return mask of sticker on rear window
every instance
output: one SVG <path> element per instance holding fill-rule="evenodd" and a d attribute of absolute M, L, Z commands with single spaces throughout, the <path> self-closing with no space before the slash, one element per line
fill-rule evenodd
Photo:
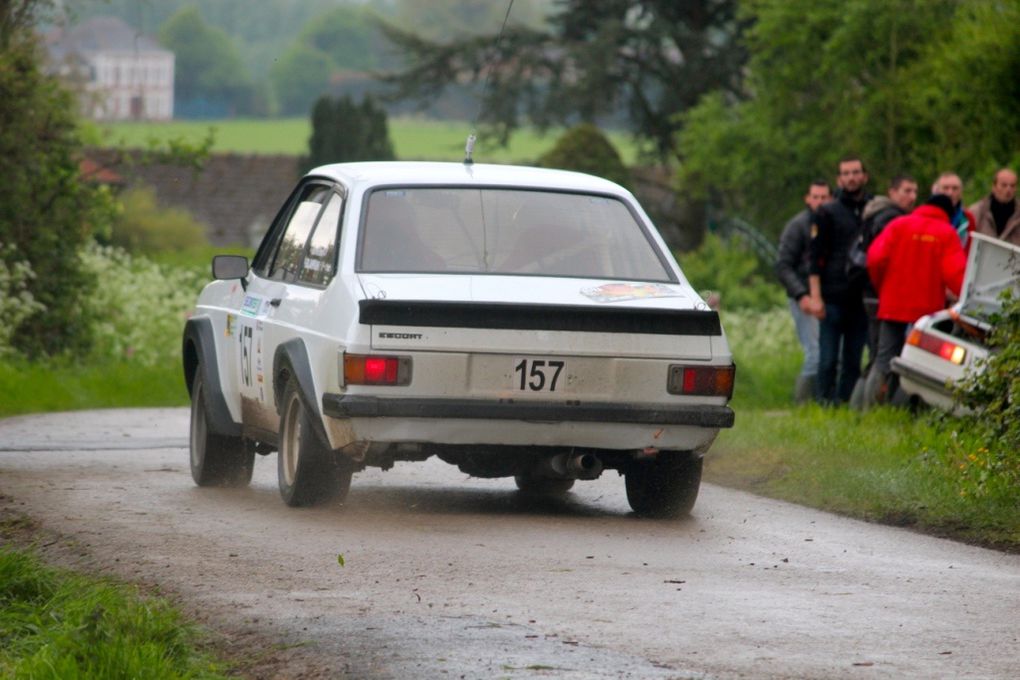
<path fill-rule="evenodd" d="M 669 297 L 681 297 L 682 293 L 666 286 L 657 284 L 609 283 L 598 287 L 581 289 L 581 294 L 597 302 L 617 302 L 630 300 Z"/>

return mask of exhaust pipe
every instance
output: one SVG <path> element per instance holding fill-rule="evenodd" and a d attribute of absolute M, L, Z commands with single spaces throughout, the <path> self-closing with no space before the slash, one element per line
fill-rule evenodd
<path fill-rule="evenodd" d="M 539 468 L 545 475 L 557 478 L 590 480 L 598 478 L 603 470 L 603 464 L 599 457 L 591 453 L 576 454 L 572 453 L 561 453 L 545 459 L 540 463 Z"/>

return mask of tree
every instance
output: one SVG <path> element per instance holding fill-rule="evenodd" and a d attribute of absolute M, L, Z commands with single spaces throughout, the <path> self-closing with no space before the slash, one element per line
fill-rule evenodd
<path fill-rule="evenodd" d="M 321 50 L 299 42 L 293 45 L 272 68 L 271 77 L 281 113 L 285 115 L 303 114 L 308 111 L 314 101 L 328 89 L 330 76 L 333 70 L 333 65 L 328 55 Z"/>
<path fill-rule="evenodd" d="M 873 191 L 881 191 L 889 177 L 907 172 L 925 184 L 943 170 L 953 168 L 966 178 L 988 170 L 991 158 L 1004 165 L 1020 145 L 1020 123 L 1014 114 L 1020 105 L 1016 75 L 1020 70 L 1020 58 L 1014 46 L 1020 42 L 1020 3 L 984 0 L 962 3 L 952 0 L 753 0 L 744 5 L 742 18 L 752 24 L 745 37 L 749 54 L 745 98 L 737 99 L 725 92 L 712 93 L 683 115 L 684 127 L 677 140 L 683 163 L 678 186 L 685 192 L 704 198 L 777 234 L 786 218 L 801 207 L 800 197 L 811 178 L 832 176 L 839 156 L 849 152 L 860 154 L 869 167 Z"/>
<path fill-rule="evenodd" d="M 89 345 L 89 321 L 82 312 L 84 300 L 96 284 L 84 271 L 78 256 L 79 247 L 89 238 L 93 225 L 109 218 L 110 197 L 103 190 L 82 182 L 77 161 L 80 144 L 76 122 L 76 102 L 72 95 L 41 68 L 42 59 L 34 33 L 34 25 L 46 3 L 29 0 L 0 4 L 0 178 L 0 243 L 5 244 L 0 253 L 10 268 L 23 261 L 31 267 L 35 277 L 27 280 L 27 291 L 36 303 L 43 305 L 21 321 L 10 339 L 16 348 L 29 355 L 55 354 L 64 351 L 84 351 Z"/>
<path fill-rule="evenodd" d="M 181 9 L 163 24 L 159 32 L 160 43 L 175 53 L 175 99 L 180 110 L 200 116 L 220 116 L 251 112 L 255 106 L 254 96 L 255 90 L 251 77 L 240 57 L 236 47 L 225 32 L 206 23 L 195 5 Z"/>
<path fill-rule="evenodd" d="M 300 41 L 328 55 L 335 69 L 365 70 L 375 68 L 379 65 L 380 55 L 380 39 L 372 14 L 366 8 L 342 5 L 335 8 L 311 21 L 301 33 Z"/>
<path fill-rule="evenodd" d="M 592 121 L 624 111 L 636 136 L 653 141 L 661 158 L 671 156 L 675 150 L 674 134 L 681 125 L 676 114 L 695 104 L 702 94 L 720 86 L 736 92 L 745 52 L 737 41 L 742 28 L 735 16 L 736 0 L 639 0 L 563 0 L 550 20 L 551 31 L 508 24 L 500 40 L 494 35 L 458 37 L 448 42 L 432 41 L 389 24 L 381 24 L 386 36 L 404 56 L 408 68 L 383 78 L 393 89 L 393 97 L 427 103 L 438 97 L 449 84 L 468 81 L 488 86 L 481 92 L 480 121 L 492 124 L 503 142 L 525 117 L 542 130 L 553 123 Z"/>
<path fill-rule="evenodd" d="M 312 134 L 309 140 L 309 156 L 301 159 L 301 172 L 321 165 L 340 162 L 390 160 L 395 158 L 391 142 L 389 138 L 386 112 L 367 96 L 359 105 L 348 96 L 336 99 L 324 96 L 317 100 L 312 110 Z"/>

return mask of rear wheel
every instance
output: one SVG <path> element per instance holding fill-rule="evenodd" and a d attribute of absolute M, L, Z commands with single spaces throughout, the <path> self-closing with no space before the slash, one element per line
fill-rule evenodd
<path fill-rule="evenodd" d="M 218 486 L 241 487 L 249 484 L 252 476 L 254 461 L 254 452 L 247 450 L 241 437 L 221 435 L 211 432 L 209 428 L 207 395 L 202 374 L 202 366 L 197 366 L 193 380 L 191 394 L 191 409 L 189 446 L 190 450 L 190 466 L 193 479 L 198 486 Z"/>
<path fill-rule="evenodd" d="M 661 452 L 655 459 L 647 461 L 634 461 L 625 472 L 626 493 L 630 505 L 637 514 L 651 517 L 672 518 L 688 514 L 695 504 L 698 495 L 702 473 L 703 457 L 687 452 Z"/>
<path fill-rule="evenodd" d="M 322 444 L 314 430 L 310 414 L 296 386 L 290 381 L 285 391 L 284 404 L 280 427 L 278 462 L 278 483 L 281 496 L 286 504 L 293 507 L 310 506 L 345 498 L 349 490 L 354 469 L 346 459 L 338 460 L 335 454 Z"/>
<path fill-rule="evenodd" d="M 534 476 L 529 474 L 517 475 L 514 477 L 517 488 L 523 493 L 533 495 L 561 495 L 566 493 L 573 487 L 575 480 L 570 479 Z"/>

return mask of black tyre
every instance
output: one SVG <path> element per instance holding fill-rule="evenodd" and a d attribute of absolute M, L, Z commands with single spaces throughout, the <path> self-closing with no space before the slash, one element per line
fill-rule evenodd
<path fill-rule="evenodd" d="M 211 432 L 209 427 L 207 394 L 202 375 L 202 366 L 197 366 L 193 380 L 191 394 L 190 440 L 189 441 L 191 474 L 197 486 L 217 486 L 242 487 L 250 484 L 254 463 L 254 451 L 249 451 L 240 437 L 220 435 Z"/>
<path fill-rule="evenodd" d="M 573 487 L 575 480 L 573 479 L 554 478 L 529 475 L 516 475 L 514 479 L 517 487 L 522 493 L 533 495 L 552 496 L 565 494 Z"/>
<path fill-rule="evenodd" d="M 635 461 L 625 472 L 626 493 L 630 505 L 637 514 L 650 517 L 671 518 L 687 515 L 693 507 L 698 495 L 702 473 L 703 457 L 685 452 L 662 452 L 652 461 Z"/>
<path fill-rule="evenodd" d="M 349 490 L 354 469 L 346 460 L 341 460 L 321 442 L 314 429 L 309 412 L 294 382 L 289 380 L 285 393 L 280 425 L 278 464 L 278 483 L 281 496 L 286 504 L 293 507 L 311 506 L 345 498 Z"/>

